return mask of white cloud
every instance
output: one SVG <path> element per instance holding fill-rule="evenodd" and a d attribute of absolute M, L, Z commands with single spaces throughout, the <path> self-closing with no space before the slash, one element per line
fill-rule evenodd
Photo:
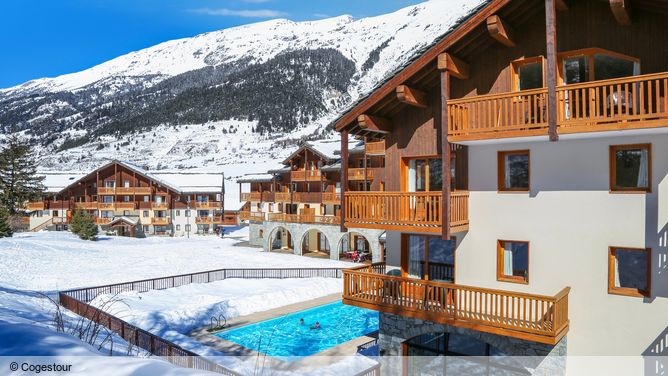
<path fill-rule="evenodd" d="M 214 9 L 210 8 L 200 8 L 191 10 L 192 12 L 197 13 L 204 14 L 212 16 L 232 16 L 252 18 L 274 18 L 287 16 L 288 14 L 284 12 L 276 10 L 268 9 L 258 9 L 254 10 L 246 9 L 235 10 L 226 8 L 218 8 Z M 259 1 L 257 0 L 249 0 L 252 1 Z"/>

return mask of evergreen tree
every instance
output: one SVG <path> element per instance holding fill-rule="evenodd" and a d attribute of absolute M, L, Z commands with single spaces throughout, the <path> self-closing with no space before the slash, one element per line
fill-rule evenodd
<path fill-rule="evenodd" d="M 80 238 L 84 240 L 96 240 L 98 232 L 98 228 L 92 216 L 82 209 L 77 209 L 71 219 L 69 227 L 70 231 L 75 234 Z"/>
<path fill-rule="evenodd" d="M 0 207 L 0 238 L 5 237 L 11 237 L 13 232 L 9 223 L 9 214 L 4 208 Z"/>
<path fill-rule="evenodd" d="M 6 140 L 5 144 L 0 151 L 0 203 L 8 210 L 10 214 L 15 214 L 17 209 L 26 201 L 40 199 L 45 189 L 42 183 L 44 177 L 38 177 L 36 174 L 37 165 L 35 161 L 30 147 L 27 143 L 23 142 L 15 135 L 11 135 Z"/>

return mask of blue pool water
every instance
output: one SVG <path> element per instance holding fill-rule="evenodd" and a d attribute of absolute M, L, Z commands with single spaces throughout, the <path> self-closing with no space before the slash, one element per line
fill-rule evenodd
<path fill-rule="evenodd" d="M 244 326 L 215 334 L 217 336 L 245 347 L 283 360 L 291 361 L 320 352 L 356 338 L 378 330 L 379 322 L 379 312 L 346 305 L 339 301 L 333 303 L 290 314 L 273 319 Z M 321 323 L 321 329 L 313 330 L 309 328 L 317 321 Z M 299 325 L 300 318 L 304 319 L 304 325 Z"/>

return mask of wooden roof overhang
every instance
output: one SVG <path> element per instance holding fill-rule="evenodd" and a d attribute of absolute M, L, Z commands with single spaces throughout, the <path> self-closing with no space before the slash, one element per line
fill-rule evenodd
<path fill-rule="evenodd" d="M 324 155 L 319 151 L 310 145 L 306 143 L 300 147 L 283 161 L 282 164 L 289 166 L 292 160 L 299 157 L 303 157 L 305 153 L 305 150 L 308 150 L 316 156 L 326 162 L 330 162 L 331 159 Z"/>
<path fill-rule="evenodd" d="M 539 13 L 544 16 L 543 0 L 491 0 L 488 4 L 474 12 L 469 18 L 447 33 L 440 41 L 387 81 L 343 115 L 335 123 L 335 129 L 340 132 L 347 129 L 350 134 L 367 138 L 371 140 L 383 139 L 393 126 L 393 123 L 369 126 L 365 121 L 380 121 L 391 118 L 407 106 L 411 106 L 403 99 L 405 87 L 421 92 L 432 90 L 441 84 L 437 60 L 440 55 L 446 52 L 460 59 L 476 56 L 483 50 L 499 42 L 491 36 L 487 26 L 487 18 L 496 15 L 513 25 L 520 25 Z"/>
<path fill-rule="evenodd" d="M 143 177 L 153 182 L 156 186 L 161 187 L 163 186 L 174 193 L 179 194 L 182 192 L 180 190 L 152 177 L 137 169 L 125 163 L 123 163 L 117 160 L 113 160 L 97 168 L 61 189 L 60 191 L 55 194 L 59 195 L 63 195 L 70 189 L 75 186 L 80 184 L 85 181 L 93 177 L 95 177 L 98 172 L 113 165 L 117 165 L 132 171 L 138 175 Z"/>

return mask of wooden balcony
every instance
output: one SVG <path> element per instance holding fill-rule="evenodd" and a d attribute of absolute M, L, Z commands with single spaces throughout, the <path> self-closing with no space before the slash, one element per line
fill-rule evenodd
<path fill-rule="evenodd" d="M 267 221 L 280 222 L 298 223 L 321 224 L 327 224 L 336 225 L 340 224 L 340 217 L 336 216 L 328 216 L 310 215 L 296 214 L 274 213 L 269 213 L 267 217 Z"/>
<path fill-rule="evenodd" d="M 289 192 L 275 192 L 274 197 L 275 201 L 278 202 L 291 202 L 292 200 L 292 194 Z"/>
<path fill-rule="evenodd" d="M 75 202 L 75 207 L 79 209 L 90 210 L 94 210 L 98 209 L 98 202 L 77 202 L 76 204 Z"/>
<path fill-rule="evenodd" d="M 151 188 L 149 187 L 116 187 L 115 190 L 115 194 L 118 195 L 150 195 L 151 193 Z"/>
<path fill-rule="evenodd" d="M 322 192 L 292 192 L 292 201 L 298 203 L 320 203 L 322 199 Z"/>
<path fill-rule="evenodd" d="M 241 201 L 261 201 L 261 192 L 250 192 L 246 193 L 242 193 L 241 196 Z"/>
<path fill-rule="evenodd" d="M 352 228 L 371 228 L 375 229 L 433 233 L 441 233 L 442 219 L 442 192 L 345 192 L 345 226 Z M 468 191 L 456 191 L 451 193 L 451 206 L 450 211 L 451 221 L 450 226 L 453 233 L 468 230 Z"/>
<path fill-rule="evenodd" d="M 152 217 L 151 220 L 151 224 L 156 225 L 168 225 L 171 221 L 170 217 Z"/>
<path fill-rule="evenodd" d="M 290 177 L 292 181 L 304 181 L 306 175 L 304 170 L 298 170 L 294 171 L 291 171 L 290 173 Z"/>
<path fill-rule="evenodd" d="M 198 209 L 220 209 L 221 207 L 221 202 L 213 201 L 205 201 L 199 202 L 199 201 L 195 203 L 195 207 Z"/>
<path fill-rule="evenodd" d="M 363 168 L 349 168 L 348 171 L 348 180 L 352 181 L 365 180 L 366 177 L 366 180 L 370 181 L 374 179 L 374 170 L 370 168 L 366 168 L 366 175 L 365 173 L 365 169 Z"/>
<path fill-rule="evenodd" d="M 45 209 L 45 205 L 44 201 L 41 201 L 37 202 L 27 202 L 25 206 L 27 210 L 32 211 L 39 210 L 43 210 Z"/>
<path fill-rule="evenodd" d="M 166 210 L 168 209 L 168 205 L 166 202 L 156 203 L 158 202 L 154 202 L 151 204 L 151 208 L 154 210 Z"/>
<path fill-rule="evenodd" d="M 195 220 L 196 224 L 222 224 L 223 222 L 223 217 L 221 216 L 208 216 L 204 217 L 196 217 Z"/>
<path fill-rule="evenodd" d="M 114 187 L 99 187 L 97 190 L 97 194 L 100 195 L 114 195 L 116 192 L 116 188 Z"/>
<path fill-rule="evenodd" d="M 365 144 L 365 153 L 368 155 L 377 155 L 375 156 L 385 155 L 385 141 L 378 141 L 376 142 L 369 142 Z"/>
<path fill-rule="evenodd" d="M 557 119 L 558 133 L 563 134 L 663 127 L 668 126 L 668 72 L 558 86 L 556 90 L 557 98 Z M 467 97 L 448 101 L 449 129 L 449 139 L 455 142 L 502 138 L 547 135 L 547 88 L 508 93 Z"/>
<path fill-rule="evenodd" d="M 113 218 L 109 218 L 97 217 L 95 219 L 95 223 L 99 225 L 104 225 L 110 223 Z"/>
<path fill-rule="evenodd" d="M 114 210 L 115 208 L 115 203 L 113 202 L 98 202 L 98 208 L 101 210 Z"/>
<path fill-rule="evenodd" d="M 115 208 L 118 210 L 134 210 L 137 208 L 137 204 L 134 202 L 116 202 L 115 204 Z"/>
<path fill-rule="evenodd" d="M 250 220 L 250 212 L 248 211 L 240 211 L 239 214 L 239 220 L 243 221 Z"/>
<path fill-rule="evenodd" d="M 322 195 L 322 202 L 326 204 L 333 204 L 337 205 L 341 203 L 341 197 L 340 193 L 334 192 L 323 192 Z"/>
<path fill-rule="evenodd" d="M 319 181 L 322 179 L 321 172 L 322 171 L 315 169 L 317 170 L 308 170 L 305 172 L 306 180 L 309 181 Z"/>
<path fill-rule="evenodd" d="M 385 265 L 380 263 L 343 271 L 343 303 L 369 309 L 490 333 L 553 345 L 566 335 L 569 327 L 568 304 L 569 286 L 553 296 L 548 296 L 482 288 L 447 283 L 391 276 L 385 275 Z"/>

